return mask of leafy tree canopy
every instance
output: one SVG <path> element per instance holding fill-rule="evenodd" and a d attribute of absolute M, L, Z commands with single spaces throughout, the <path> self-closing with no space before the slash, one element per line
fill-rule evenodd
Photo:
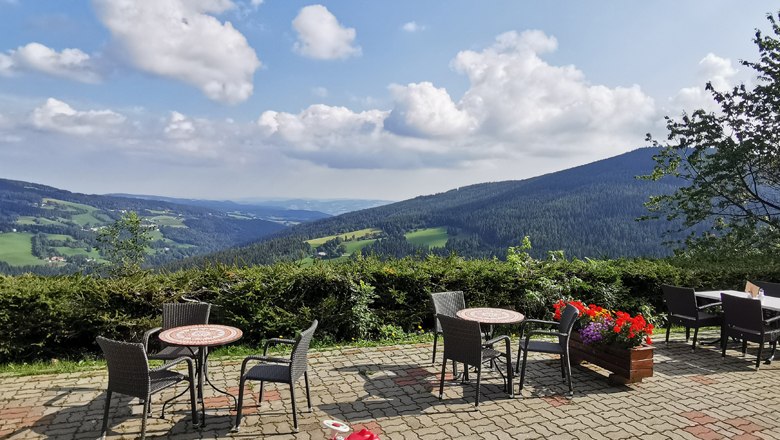
<path fill-rule="evenodd" d="M 656 165 L 652 174 L 644 177 L 656 180 L 668 175 L 681 179 L 689 183 L 670 194 L 651 197 L 646 204 L 655 217 L 664 217 L 668 220 L 680 219 L 683 229 L 703 224 L 710 226 L 691 233 L 688 238 L 689 248 L 701 247 L 721 251 L 726 247 L 737 252 L 759 246 L 769 255 L 776 253 L 780 242 L 780 27 L 778 17 L 767 15 L 772 31 L 768 35 L 756 29 L 754 41 L 758 48 L 759 60 L 739 62 L 756 72 L 756 84 L 752 86 L 740 85 L 725 91 L 716 90 L 710 82 L 705 86 L 718 107 L 718 111 L 710 112 L 700 109 L 689 114 L 685 113 L 678 119 L 666 117 L 668 133 L 666 142 L 658 141 L 648 134 L 646 139 L 661 150 L 655 157 Z"/>
<path fill-rule="evenodd" d="M 120 276 L 128 276 L 138 274 L 146 258 L 146 251 L 151 241 L 150 231 L 152 227 L 143 225 L 140 217 L 134 212 L 130 211 L 123 214 L 121 218 L 100 230 L 97 239 L 101 245 L 101 249 L 109 263 L 109 274 Z"/>

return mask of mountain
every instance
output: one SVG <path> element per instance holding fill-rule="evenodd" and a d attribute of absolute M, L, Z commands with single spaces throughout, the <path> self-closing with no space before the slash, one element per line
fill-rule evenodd
<path fill-rule="evenodd" d="M 108 194 L 114 196 L 163 201 L 182 205 L 203 207 L 228 213 L 237 216 L 247 216 L 289 225 L 330 217 L 331 214 L 314 210 L 292 208 L 288 208 L 284 205 L 271 203 L 266 204 L 240 203 L 226 200 L 224 201 L 176 198 L 152 195 Z"/>
<path fill-rule="evenodd" d="M 48 274 L 72 272 L 85 269 L 101 259 L 96 240 L 97 230 L 114 221 L 127 211 L 136 211 L 146 224 L 153 227 L 151 248 L 147 262 L 153 266 L 190 256 L 207 253 L 255 241 L 259 238 L 283 230 L 285 226 L 275 222 L 244 216 L 238 216 L 206 207 L 192 206 L 162 201 L 123 197 L 81 194 L 34 183 L 0 179 L 0 273 L 12 274 L 26 272 Z"/>
<path fill-rule="evenodd" d="M 475 257 L 505 256 L 507 247 L 519 244 L 524 236 L 529 236 L 533 245 L 532 254 L 538 257 L 546 255 L 548 251 L 563 250 L 568 257 L 658 257 L 668 255 L 670 251 L 663 243 L 668 237 L 663 233 L 671 226 L 665 220 L 641 221 L 636 218 L 648 214 L 643 205 L 649 196 L 671 192 L 683 182 L 667 179 L 657 182 L 637 179 L 636 176 L 649 174 L 655 164 L 652 158 L 657 149 L 643 148 L 614 157 L 569 169 L 524 180 L 478 184 L 369 209 L 295 226 L 250 245 L 183 262 L 178 266 L 200 264 L 206 261 L 236 262 L 248 264 L 268 263 L 278 259 L 298 259 L 307 255 L 329 255 L 320 246 L 318 238 L 344 234 L 337 241 L 348 245 L 353 237 L 364 242 L 362 251 L 397 256 L 420 252 L 457 253 L 464 256 Z M 423 249 L 412 242 L 411 237 L 419 231 L 446 233 L 446 243 L 443 248 Z M 381 230 L 381 237 L 358 237 L 352 232 Z"/>
<path fill-rule="evenodd" d="M 389 204 L 394 202 L 385 200 L 361 199 L 244 199 L 238 201 L 242 203 L 248 203 L 259 204 L 264 206 L 295 210 L 309 210 L 320 211 L 332 215 L 338 215 L 346 213 L 380 206 Z"/>

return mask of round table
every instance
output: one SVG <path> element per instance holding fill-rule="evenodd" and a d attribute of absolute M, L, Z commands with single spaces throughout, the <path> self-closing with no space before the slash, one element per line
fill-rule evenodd
<path fill-rule="evenodd" d="M 488 324 L 492 325 L 497 324 L 513 324 L 521 322 L 525 319 L 524 315 L 518 312 L 512 310 L 497 308 L 466 308 L 456 312 L 456 316 L 465 320 L 476 321 L 482 324 Z"/>
<path fill-rule="evenodd" d="M 200 398 L 202 407 L 202 419 L 201 426 L 205 426 L 205 405 L 203 398 L 204 379 L 216 391 L 231 397 L 236 403 L 236 397 L 229 393 L 216 387 L 210 380 L 208 376 L 207 362 L 209 347 L 216 347 L 236 341 L 242 337 L 242 331 L 235 327 L 211 324 L 202 324 L 176 327 L 163 331 L 158 335 L 161 341 L 171 345 L 190 347 L 200 347 L 197 364 L 198 388 L 198 394 Z"/>
<path fill-rule="evenodd" d="M 214 347 L 224 345 L 236 341 L 242 337 L 242 331 L 235 327 L 220 325 L 207 324 L 205 325 L 194 325 L 177 327 L 166 330 L 159 334 L 159 339 L 164 342 L 171 345 L 183 346 Z"/>

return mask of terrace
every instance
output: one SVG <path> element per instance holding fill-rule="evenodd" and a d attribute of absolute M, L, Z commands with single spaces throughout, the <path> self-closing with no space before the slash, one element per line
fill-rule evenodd
<path fill-rule="evenodd" d="M 207 426 L 197 429 L 191 425 L 186 398 L 178 400 L 164 420 L 157 418 L 163 399 L 174 395 L 170 390 L 153 398 L 154 417 L 150 418 L 146 435 L 185 439 L 218 438 L 326 439 L 325 431 L 320 427 L 321 420 L 334 418 L 346 421 L 354 428 L 366 427 L 384 439 L 497 438 L 542 438 L 579 439 L 602 438 L 708 438 L 780 438 L 780 420 L 776 416 L 780 408 L 778 362 L 754 370 L 755 343 L 743 359 L 734 345 L 723 360 L 718 349 L 703 347 L 692 353 L 682 334 L 674 334 L 670 345 L 656 344 L 654 377 L 629 386 L 609 386 L 603 371 L 592 365 L 573 367 L 574 399 L 565 398 L 566 388 L 559 374 L 557 358 L 536 354 L 529 356 L 528 374 L 522 396 L 511 399 L 503 392 L 499 375 L 487 372 L 483 377 L 483 398 L 478 411 L 473 407 L 474 385 L 446 384 L 444 401 L 437 400 L 438 373 L 442 364 L 430 365 L 431 344 L 401 345 L 372 348 L 351 348 L 316 352 L 309 355 L 313 413 L 300 413 L 300 433 L 292 432 L 288 389 L 266 384 L 266 401 L 257 409 L 257 388 L 245 395 L 245 416 L 240 433 L 229 432 L 234 420 L 227 398 L 206 392 Z M 98 438 L 108 378 L 105 370 L 80 373 L 21 377 L 0 377 L 0 437 L 14 439 L 50 438 L 55 439 Z M 141 406 L 123 396 L 114 398 L 108 438 L 136 438 L 140 430 Z M 212 360 L 209 371 L 216 384 L 236 393 L 241 358 Z M 304 392 L 297 392 L 299 409 L 305 409 Z M 702 332 L 704 338 L 715 337 L 718 331 Z"/>

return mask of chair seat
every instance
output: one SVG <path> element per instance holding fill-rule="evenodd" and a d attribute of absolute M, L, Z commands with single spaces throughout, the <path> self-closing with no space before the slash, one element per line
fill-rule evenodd
<path fill-rule="evenodd" d="M 703 311 L 698 311 L 698 317 L 687 316 L 681 315 L 671 315 L 672 319 L 677 321 L 684 325 L 689 324 L 693 325 L 698 324 L 698 327 L 713 326 L 717 326 L 721 324 L 722 320 L 720 316 L 711 314 Z"/>
<path fill-rule="evenodd" d="M 188 376 L 169 370 L 159 370 L 155 371 L 153 370 L 149 372 L 150 386 L 150 392 L 152 393 L 176 384 L 181 381 L 186 380 Z"/>
<path fill-rule="evenodd" d="M 200 350 L 200 347 L 166 346 L 159 351 L 148 355 L 148 359 L 153 360 L 171 360 L 183 357 L 195 358 Z"/>
<path fill-rule="evenodd" d="M 291 383 L 290 366 L 285 364 L 268 364 L 259 364 L 249 369 L 246 373 L 244 377 L 250 380 L 257 380 L 273 382 Z"/>
<path fill-rule="evenodd" d="M 538 352 L 545 353 L 560 354 L 564 353 L 563 347 L 557 342 L 551 342 L 535 340 L 530 340 L 526 349 L 531 352 Z M 522 343 L 521 346 L 522 349 Z"/>

